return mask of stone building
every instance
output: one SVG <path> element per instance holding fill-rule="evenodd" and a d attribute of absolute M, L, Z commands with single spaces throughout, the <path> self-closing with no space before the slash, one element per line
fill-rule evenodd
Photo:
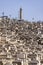
<path fill-rule="evenodd" d="M 22 19 L 22 14 L 20 14 L 20 20 L 15 19 L 11 19 L 5 16 L 4 17 L 0 17 L 0 65 L 43 65 L 43 22 L 31 22 L 23 20 Z"/>

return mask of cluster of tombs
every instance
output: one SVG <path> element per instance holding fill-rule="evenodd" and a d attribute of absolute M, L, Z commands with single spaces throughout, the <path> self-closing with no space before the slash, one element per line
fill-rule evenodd
<path fill-rule="evenodd" d="M 6 16 L 2 16 L 4 17 L 0 17 L 0 65 L 43 65 L 43 22 L 30 22 L 22 20 L 12 19 L 11 19 Z"/>

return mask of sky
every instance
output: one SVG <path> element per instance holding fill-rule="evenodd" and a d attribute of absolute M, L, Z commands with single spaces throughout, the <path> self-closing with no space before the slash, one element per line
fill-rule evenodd
<path fill-rule="evenodd" d="M 19 19 L 19 9 L 22 8 L 22 18 L 25 20 L 32 21 L 34 18 L 35 21 L 39 21 L 39 20 L 43 21 L 43 0 L 0 0 L 0 16 L 2 16 L 2 12 L 4 12 L 4 15 L 6 15 L 12 18 L 16 18 Z"/>

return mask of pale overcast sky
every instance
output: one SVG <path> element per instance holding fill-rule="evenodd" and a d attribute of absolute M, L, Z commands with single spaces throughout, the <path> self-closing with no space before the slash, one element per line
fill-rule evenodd
<path fill-rule="evenodd" d="M 39 21 L 37 20 L 42 20 L 43 22 L 43 0 L 0 0 L 0 16 L 2 16 L 2 12 L 6 13 L 4 14 L 8 16 L 11 15 L 12 18 L 18 18 L 19 16 L 19 8 L 22 7 L 23 11 L 23 18 L 26 20 L 32 20 L 33 17 L 35 21 L 36 20 Z"/>

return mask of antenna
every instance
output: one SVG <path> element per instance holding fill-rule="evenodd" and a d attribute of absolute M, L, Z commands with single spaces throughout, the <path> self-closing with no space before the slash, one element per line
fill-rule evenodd
<path fill-rule="evenodd" d="M 4 22 L 4 12 L 2 12 L 2 22 Z"/>
<path fill-rule="evenodd" d="M 2 12 L 2 16 L 4 16 L 4 12 Z"/>

